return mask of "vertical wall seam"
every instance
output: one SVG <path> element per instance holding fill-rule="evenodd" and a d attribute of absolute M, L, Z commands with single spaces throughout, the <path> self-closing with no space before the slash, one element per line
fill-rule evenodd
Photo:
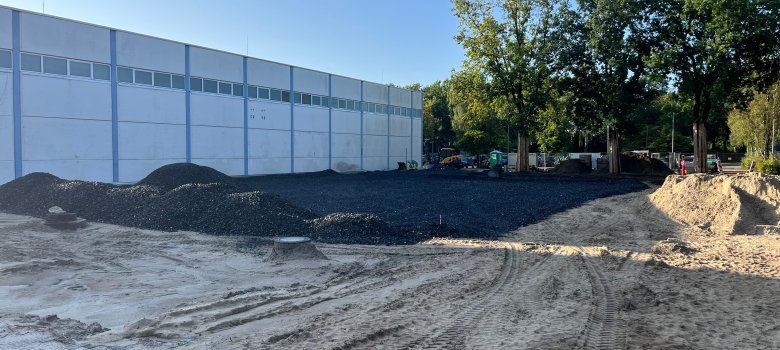
<path fill-rule="evenodd" d="M 191 82 L 190 59 L 190 45 L 185 45 L 185 120 L 185 154 L 186 162 L 189 163 L 192 161 L 191 152 Z"/>
<path fill-rule="evenodd" d="M 360 95 L 361 100 L 360 121 L 360 167 L 361 171 L 364 170 L 364 113 L 363 109 L 364 91 L 364 81 L 361 80 L 360 85 L 361 90 Z"/>
<path fill-rule="evenodd" d="M 117 58 L 116 35 L 116 30 L 110 30 L 111 80 L 111 99 L 112 117 L 111 121 L 112 129 L 112 166 L 113 182 L 119 182 L 119 156 L 118 133 L 118 104 L 117 71 Z"/>
<path fill-rule="evenodd" d="M 20 48 L 20 12 L 15 10 L 12 13 L 12 42 L 13 94 L 13 130 L 14 152 L 14 173 L 16 179 L 22 176 L 22 154 L 21 111 L 21 89 Z"/>
<path fill-rule="evenodd" d="M 243 59 L 243 90 L 244 112 L 244 126 L 243 130 L 244 144 L 244 175 L 248 175 L 249 159 L 248 132 L 248 74 L 247 70 L 248 60 L 246 56 Z"/>
<path fill-rule="evenodd" d="M 329 108 L 328 112 L 329 118 L 329 131 L 328 140 L 329 144 L 328 147 L 329 169 L 332 169 L 332 134 L 333 136 L 332 129 L 332 74 L 328 74 L 328 104 Z"/>
<path fill-rule="evenodd" d="M 390 170 L 390 157 L 391 153 L 390 148 L 390 132 L 391 134 L 390 126 L 391 110 L 392 108 L 390 102 L 390 88 L 391 88 L 388 84 L 387 89 L 387 170 Z"/>
<path fill-rule="evenodd" d="M 290 128 L 291 146 L 290 167 L 290 172 L 294 173 L 295 169 L 294 166 L 295 152 L 294 154 L 295 149 L 294 144 L 295 144 L 294 137 L 294 93 L 294 67 L 290 65 L 290 92 L 289 96 L 290 108 Z"/>

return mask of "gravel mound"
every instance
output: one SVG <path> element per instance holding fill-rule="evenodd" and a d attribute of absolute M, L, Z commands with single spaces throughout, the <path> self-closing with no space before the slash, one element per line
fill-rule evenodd
<path fill-rule="evenodd" d="M 650 197 L 655 206 L 671 217 L 689 225 L 695 225 L 718 234 L 760 234 L 766 232 L 768 228 L 776 228 L 780 221 L 780 177 L 764 175 L 757 173 L 748 173 L 734 176 L 697 174 L 685 176 L 668 176 L 662 187 L 655 191 Z"/>
<path fill-rule="evenodd" d="M 186 184 L 207 184 L 212 183 L 229 184 L 233 184 L 232 178 L 212 168 L 189 163 L 175 163 L 160 167 L 138 182 L 137 185 L 143 185 L 159 187 L 164 191 L 169 191 Z"/>
<path fill-rule="evenodd" d="M 657 159 L 646 157 L 642 155 L 630 152 L 621 153 L 620 160 L 621 172 L 632 174 L 657 175 L 662 175 L 664 176 L 673 174 L 673 171 L 661 161 Z"/>
<path fill-rule="evenodd" d="M 570 175 L 574 175 L 587 174 L 592 173 L 592 169 L 583 161 L 579 159 L 570 159 L 562 162 L 555 167 L 551 172 L 557 174 Z"/>
<path fill-rule="evenodd" d="M 376 215 L 360 213 L 347 213 L 337 212 L 318 218 L 307 221 L 311 229 L 311 238 L 319 242 L 339 244 L 347 243 L 362 244 L 370 244 L 397 243 L 396 231 Z"/>

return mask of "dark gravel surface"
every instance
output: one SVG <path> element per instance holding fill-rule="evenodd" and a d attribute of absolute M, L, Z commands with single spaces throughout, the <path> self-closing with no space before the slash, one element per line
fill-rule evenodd
<path fill-rule="evenodd" d="M 557 212 L 578 206 L 591 199 L 642 190 L 647 186 L 636 180 L 593 177 L 567 177 L 542 175 L 492 179 L 480 173 L 464 171 L 418 171 L 341 174 L 333 172 L 237 178 L 230 178 L 210 168 L 187 164 L 172 164 L 159 169 L 135 186 L 122 186 L 93 182 L 63 180 L 48 174 L 34 173 L 0 186 L 0 211 L 43 217 L 49 207 L 56 205 L 89 220 L 142 228 L 172 231 L 189 230 L 219 235 L 270 236 L 310 236 L 318 242 L 360 244 L 409 244 L 437 236 L 487 238 L 499 236 L 521 226 L 533 223 Z"/>

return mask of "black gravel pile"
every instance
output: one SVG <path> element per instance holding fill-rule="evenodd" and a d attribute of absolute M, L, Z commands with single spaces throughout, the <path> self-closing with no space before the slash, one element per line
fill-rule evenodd
<path fill-rule="evenodd" d="M 138 182 L 137 185 L 145 185 L 157 187 L 165 191 L 169 191 L 186 184 L 204 184 L 217 183 L 231 185 L 234 183 L 232 178 L 212 168 L 189 163 L 175 163 L 160 167 Z"/>
<path fill-rule="evenodd" d="M 588 174 L 593 172 L 590 166 L 583 161 L 579 159 L 570 159 L 562 162 L 553 168 L 551 172 L 556 174 L 571 175 L 575 175 Z"/>
<path fill-rule="evenodd" d="M 643 155 L 637 154 L 630 152 L 626 152 L 621 155 L 620 160 L 621 172 L 633 174 L 654 175 L 664 176 L 673 174 L 673 171 L 661 161 L 657 159 L 647 157 Z"/>
<path fill-rule="evenodd" d="M 408 236 L 404 231 L 392 228 L 384 221 L 375 215 L 371 214 L 357 213 L 339 213 L 330 214 L 311 220 L 307 221 L 311 229 L 309 236 L 316 241 L 328 243 L 377 244 L 406 244 L 415 243 L 420 240 Z"/>

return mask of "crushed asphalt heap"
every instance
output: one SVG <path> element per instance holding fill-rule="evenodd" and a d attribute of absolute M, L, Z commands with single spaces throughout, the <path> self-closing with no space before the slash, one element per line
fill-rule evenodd
<path fill-rule="evenodd" d="M 258 237 L 307 236 L 318 242 L 353 244 L 413 244 L 434 237 L 459 237 L 492 238 L 543 219 L 551 214 L 578 206 L 588 200 L 646 189 L 645 185 L 637 181 L 621 179 L 585 179 L 569 180 L 523 177 L 512 180 L 492 180 L 483 175 L 460 177 L 437 177 L 435 171 L 382 172 L 340 174 L 330 171 L 315 173 L 232 178 L 208 167 L 180 163 L 162 166 L 134 185 L 115 185 L 97 182 L 63 180 L 47 173 L 32 173 L 0 186 L 0 211 L 44 218 L 51 207 L 58 206 L 87 220 L 133 227 L 166 231 L 186 230 L 218 235 L 253 236 Z"/>
<path fill-rule="evenodd" d="M 630 152 L 621 153 L 620 162 L 621 172 L 633 174 L 654 175 L 669 175 L 674 173 L 668 166 L 658 159 L 647 157 L 643 155 Z"/>
<path fill-rule="evenodd" d="M 780 233 L 780 177 L 756 173 L 748 173 L 734 176 L 697 174 L 685 176 L 668 176 L 664 184 L 651 197 L 652 202 L 660 209 L 672 218 L 689 225 L 696 225 L 717 234 L 747 234 Z"/>
<path fill-rule="evenodd" d="M 551 172 L 556 174 L 571 175 L 575 175 L 588 174 L 593 172 L 590 166 L 583 161 L 579 159 L 571 159 L 560 162 L 556 167 L 551 170 Z"/>

